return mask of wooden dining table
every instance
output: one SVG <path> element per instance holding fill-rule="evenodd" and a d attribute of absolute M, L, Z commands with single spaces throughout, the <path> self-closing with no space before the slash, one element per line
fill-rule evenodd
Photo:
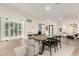
<path fill-rule="evenodd" d="M 42 41 L 47 39 L 48 37 L 49 36 L 41 35 L 32 35 L 31 34 L 30 39 L 33 39 L 37 41 Z"/>
<path fill-rule="evenodd" d="M 41 48 L 42 47 L 42 43 L 44 40 L 47 40 L 48 36 L 45 35 L 35 35 L 33 34 L 29 36 L 29 39 L 32 39 L 38 42 L 38 45 L 39 45 L 39 53 L 36 55 L 41 54 L 42 51 L 42 48 Z M 40 46 L 41 46 L 41 47 Z"/>
<path fill-rule="evenodd" d="M 48 38 L 55 37 L 56 36 L 60 36 L 58 35 L 53 35 L 49 36 L 43 35 L 33 35 L 33 34 L 29 36 L 29 38 L 34 40 L 37 41 L 38 41 L 38 45 L 41 45 L 42 44 L 44 40 L 48 40 Z M 38 55 L 39 54 L 43 53 L 42 52 L 42 48 L 41 51 L 39 51 Z M 38 49 L 40 50 L 40 48 Z"/>

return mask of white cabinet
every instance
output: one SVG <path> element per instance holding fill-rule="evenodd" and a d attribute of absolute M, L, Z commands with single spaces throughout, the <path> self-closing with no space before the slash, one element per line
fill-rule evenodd
<path fill-rule="evenodd" d="M 1 40 L 7 40 L 12 38 L 13 39 L 17 37 L 19 37 L 23 36 L 23 31 L 24 27 L 23 29 L 24 26 L 22 21 L 15 19 L 17 20 L 13 19 L 1 18 L 0 21 L 0 25 L 1 23 L 0 27 L 0 31 L 1 35 L 0 33 Z"/>

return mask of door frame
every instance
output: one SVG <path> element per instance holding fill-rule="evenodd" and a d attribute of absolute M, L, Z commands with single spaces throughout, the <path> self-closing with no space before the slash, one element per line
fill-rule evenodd
<path fill-rule="evenodd" d="M 52 26 L 52 33 L 53 35 L 53 26 L 54 25 L 49 25 L 49 36 L 50 34 L 51 36 L 50 31 L 51 33 L 50 28 Z"/>

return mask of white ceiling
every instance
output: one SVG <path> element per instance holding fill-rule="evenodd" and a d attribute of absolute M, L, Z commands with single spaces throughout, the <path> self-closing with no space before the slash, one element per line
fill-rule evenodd
<path fill-rule="evenodd" d="M 67 19 L 71 19 L 78 18 L 79 14 L 79 4 L 77 3 L 62 3 L 58 4 L 54 3 L 10 3 L 9 5 L 13 6 L 19 9 L 20 10 L 21 10 L 33 16 L 42 18 L 51 20 L 55 20 L 53 19 L 58 20 L 60 18 Z M 46 8 L 46 6 L 50 6 L 50 10 L 48 11 L 44 8 Z"/>

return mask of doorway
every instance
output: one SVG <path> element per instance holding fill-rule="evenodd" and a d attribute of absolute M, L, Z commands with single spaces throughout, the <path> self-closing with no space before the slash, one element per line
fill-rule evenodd
<path fill-rule="evenodd" d="M 38 25 L 39 29 L 38 31 L 42 32 L 41 33 L 41 34 L 45 34 L 45 24 L 39 23 L 39 27 Z"/>
<path fill-rule="evenodd" d="M 53 25 L 49 25 L 49 35 L 53 35 Z"/>

